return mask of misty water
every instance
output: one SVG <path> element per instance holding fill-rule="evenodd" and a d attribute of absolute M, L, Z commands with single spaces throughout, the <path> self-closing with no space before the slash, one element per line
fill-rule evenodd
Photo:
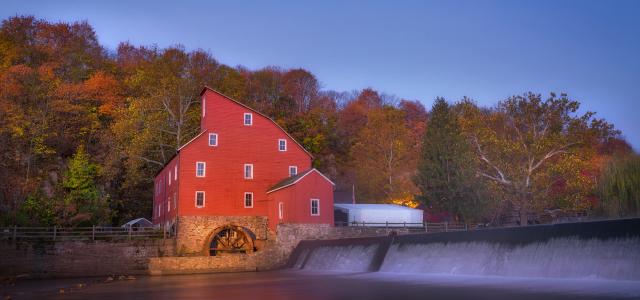
<path fill-rule="evenodd" d="M 605 239 L 569 237 L 562 237 L 522 244 L 477 241 L 441 242 L 424 242 L 419 239 L 414 242 L 399 242 L 391 244 L 378 272 L 368 272 L 382 244 L 372 243 L 367 245 L 342 243 L 333 246 L 329 244 L 305 248 L 300 252 L 291 269 L 265 272 L 140 277 L 135 280 L 105 283 L 103 278 L 94 278 L 59 280 L 21 280 L 14 286 L 0 285 L 2 297 L 9 296 L 14 299 L 264 299 L 503 299 L 640 299 L 640 238 L 628 237 Z M 78 283 L 88 284 L 79 288 Z"/>

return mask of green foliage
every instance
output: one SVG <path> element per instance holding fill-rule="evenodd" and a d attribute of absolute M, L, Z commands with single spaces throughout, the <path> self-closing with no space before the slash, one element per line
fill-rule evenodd
<path fill-rule="evenodd" d="M 50 226 L 55 224 L 56 220 L 56 211 L 54 199 L 50 199 L 38 194 L 28 196 L 19 210 L 16 223 L 25 226 Z"/>
<path fill-rule="evenodd" d="M 77 148 L 75 155 L 68 161 L 68 169 L 65 175 L 62 183 L 65 193 L 63 200 L 62 216 L 63 218 L 62 222 L 66 222 L 70 224 L 98 224 L 103 223 L 109 219 L 108 212 L 107 203 L 101 194 L 96 183 L 96 179 L 99 169 L 98 165 L 91 163 L 88 155 L 82 145 Z"/>
<path fill-rule="evenodd" d="M 615 217 L 640 216 L 640 156 L 636 155 L 632 155 L 627 157 L 615 159 L 608 164 L 601 176 L 600 183 L 598 188 L 601 204 L 604 209 L 609 216 Z"/>
<path fill-rule="evenodd" d="M 486 206 L 486 201 L 482 186 L 475 184 L 476 180 L 474 167 L 476 163 L 473 158 L 473 153 L 458 124 L 457 118 L 452 111 L 448 103 L 443 98 L 438 98 L 435 102 L 432 109 L 429 122 L 429 127 L 423 138 L 422 152 L 418 165 L 417 174 L 413 179 L 421 193 L 419 197 L 427 206 L 446 211 L 467 221 L 475 220 L 481 218 Z"/>

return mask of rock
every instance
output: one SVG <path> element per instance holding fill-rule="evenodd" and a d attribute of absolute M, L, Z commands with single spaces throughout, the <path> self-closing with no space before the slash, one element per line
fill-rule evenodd
<path fill-rule="evenodd" d="M 105 282 L 113 282 L 114 280 L 114 278 L 110 276 L 106 278 Z"/>
<path fill-rule="evenodd" d="M 59 294 L 64 294 L 65 293 L 65 289 L 63 288 L 59 288 L 59 292 L 58 290 Z"/>
<path fill-rule="evenodd" d="M 127 278 L 123 275 L 120 275 L 118 278 L 118 280 L 124 280 Z"/>
<path fill-rule="evenodd" d="M 136 277 L 135 277 L 131 275 L 130 275 L 125 278 L 128 280 L 136 280 Z"/>

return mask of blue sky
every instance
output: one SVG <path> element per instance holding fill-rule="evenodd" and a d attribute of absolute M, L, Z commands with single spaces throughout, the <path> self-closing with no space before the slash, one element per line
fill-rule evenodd
<path fill-rule="evenodd" d="M 468 96 L 485 105 L 491 105 L 511 95 L 531 91 L 544 94 L 565 92 L 583 103 L 583 109 L 594 111 L 620 128 L 636 150 L 640 150 L 640 99 L 638 91 L 640 84 L 640 1 L 366 1 L 179 1 L 23 1 L 5 0 L 0 7 L 0 17 L 29 14 L 52 21 L 88 20 L 95 29 L 101 43 L 112 50 L 123 40 L 138 45 L 156 44 L 161 47 L 179 43 L 190 49 L 200 48 L 211 52 L 220 62 L 234 66 L 239 64 L 255 69 L 270 65 L 305 68 L 315 73 L 325 89 L 346 91 L 368 87 L 406 99 L 417 99 L 429 107 L 438 95 L 453 101 Z"/>

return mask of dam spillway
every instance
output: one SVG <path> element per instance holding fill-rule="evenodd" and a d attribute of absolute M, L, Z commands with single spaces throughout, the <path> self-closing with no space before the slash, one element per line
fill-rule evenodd
<path fill-rule="evenodd" d="M 425 234 L 368 238 L 301 242 L 293 253 L 289 263 L 290 267 L 307 270 L 331 270 L 335 271 L 409 273 L 485 276 L 552 278 L 624 280 L 640 281 L 640 218 L 602 221 L 491 229 L 464 232 Z"/>

